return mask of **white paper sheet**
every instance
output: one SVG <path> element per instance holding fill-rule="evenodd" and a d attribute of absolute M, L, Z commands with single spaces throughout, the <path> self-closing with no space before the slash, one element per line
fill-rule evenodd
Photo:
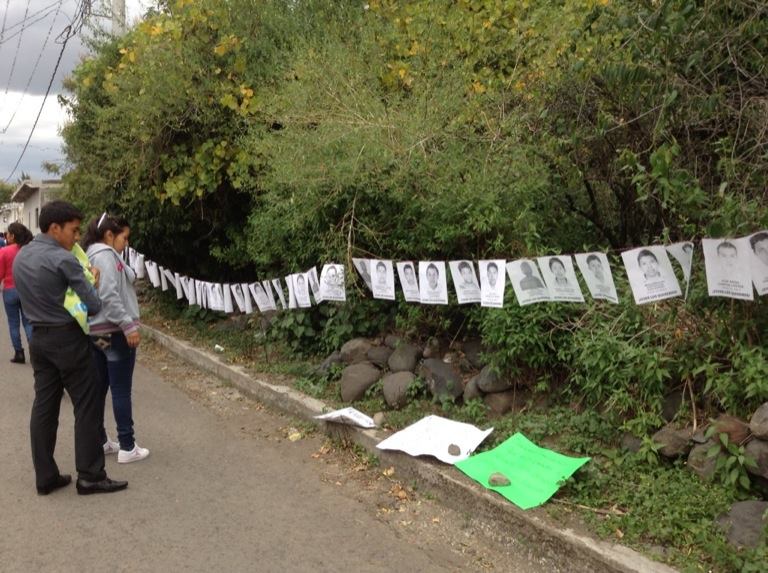
<path fill-rule="evenodd" d="M 412 456 L 425 455 L 431 455 L 448 464 L 453 464 L 467 458 L 493 430 L 493 428 L 483 431 L 472 425 L 451 420 L 434 415 L 430 415 L 394 434 L 378 444 L 377 448 L 385 450 L 396 450 L 405 452 Z M 449 448 L 453 445 L 457 446 L 459 450 L 458 455 L 449 454 Z"/>
<path fill-rule="evenodd" d="M 399 278 L 404 297 L 407 302 L 420 302 L 420 293 L 418 280 L 413 261 L 404 261 L 396 263 Z"/>
<path fill-rule="evenodd" d="M 242 283 L 240 286 L 244 296 L 245 312 L 247 314 L 254 314 L 253 301 L 250 292 L 249 285 L 246 283 Z"/>
<path fill-rule="evenodd" d="M 592 297 L 597 300 L 605 300 L 614 303 L 618 303 L 618 297 L 613 279 L 609 262 L 606 255 L 600 252 L 591 252 L 589 253 L 580 253 L 575 255 L 576 262 L 589 290 Z"/>
<path fill-rule="evenodd" d="M 768 229 L 754 234 L 749 237 L 749 241 L 751 249 L 751 271 L 753 283 L 758 295 L 762 296 L 768 294 Z"/>
<path fill-rule="evenodd" d="M 446 269 L 444 261 L 419 261 L 419 268 L 420 300 L 421 304 L 448 304 Z"/>
<path fill-rule="evenodd" d="M 262 283 L 256 282 L 248 285 L 251 293 L 258 307 L 259 311 L 263 313 L 268 311 L 275 310 L 274 303 L 270 301 L 263 287 Z"/>
<path fill-rule="evenodd" d="M 371 287 L 374 299 L 395 300 L 395 286 L 393 265 L 391 260 L 370 259 L 371 279 Z"/>
<path fill-rule="evenodd" d="M 506 267 L 507 272 L 518 302 L 522 306 L 535 303 L 551 301 L 549 292 L 542 278 L 535 261 L 528 259 L 520 259 L 513 261 L 507 262 Z"/>
<path fill-rule="evenodd" d="M 225 313 L 233 313 L 234 311 L 231 288 L 229 284 L 223 284 L 222 287 L 223 292 L 224 310 Z"/>
<path fill-rule="evenodd" d="M 371 269 L 371 263 L 370 259 L 358 258 L 353 258 L 352 260 L 353 264 L 363 280 L 368 289 L 372 291 L 371 274 L 370 267 Z"/>
<path fill-rule="evenodd" d="M 145 265 L 150 282 L 155 289 L 161 286 L 160 276 L 158 271 L 157 264 L 152 261 L 146 260 Z"/>
<path fill-rule="evenodd" d="M 337 410 L 324 414 L 315 416 L 315 419 L 334 422 L 366 428 L 375 428 L 376 425 L 372 418 L 352 407 L 347 407 L 342 409 Z"/>
<path fill-rule="evenodd" d="M 164 292 L 168 290 L 169 289 L 165 268 L 161 266 L 157 269 L 159 270 L 159 275 L 161 287 L 161 290 Z"/>
<path fill-rule="evenodd" d="M 288 308 L 283 287 L 279 278 L 276 278 L 271 280 L 272 285 L 274 290 L 277 295 L 279 303 L 282 309 Z"/>
<path fill-rule="evenodd" d="M 265 280 L 261 282 L 265 293 L 271 310 L 277 310 L 276 300 L 272 289 L 272 285 L 270 280 Z"/>
<path fill-rule="evenodd" d="M 313 267 L 304 273 L 304 275 L 310 288 L 316 304 L 323 302 L 323 299 L 319 281 L 317 271 L 315 265 Z"/>
<path fill-rule="evenodd" d="M 332 264 L 325 264 L 322 269 L 320 279 L 320 287 L 323 300 L 342 302 L 346 301 L 345 288 L 345 283 L 344 266 L 340 264 Z"/>
<path fill-rule="evenodd" d="M 646 246 L 622 252 L 622 258 L 628 277 L 635 303 L 639 305 L 682 296 L 681 290 L 665 248 L 661 246 Z"/>
<path fill-rule="evenodd" d="M 481 296 L 479 283 L 476 274 L 473 262 L 468 260 L 449 261 L 449 266 L 454 286 L 457 296 L 458 304 L 479 303 L 481 300 Z"/>
<path fill-rule="evenodd" d="M 483 260 L 479 261 L 481 292 L 481 306 L 493 308 L 503 308 L 506 279 L 505 270 L 506 260 L 501 259 L 499 260 Z"/>
<path fill-rule="evenodd" d="M 537 257 L 538 264 L 553 301 L 570 302 L 577 302 L 584 303 L 585 301 L 575 273 L 573 262 L 570 255 L 561 255 L 557 256 Z"/>
<path fill-rule="evenodd" d="M 174 273 L 174 277 L 177 300 L 181 300 L 184 296 L 184 288 L 179 273 Z"/>
<path fill-rule="evenodd" d="M 704 254 L 708 291 L 709 296 L 725 297 L 751 301 L 754 300 L 751 270 L 752 263 L 750 253 L 751 249 L 748 237 L 737 239 L 702 239 L 702 249 Z"/>

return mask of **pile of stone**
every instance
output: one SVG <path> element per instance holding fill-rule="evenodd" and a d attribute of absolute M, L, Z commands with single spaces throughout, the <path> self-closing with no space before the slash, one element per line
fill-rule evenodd
<path fill-rule="evenodd" d="M 342 399 L 346 402 L 354 402 L 363 398 L 369 389 L 381 380 L 384 399 L 390 408 L 399 409 L 407 405 L 416 393 L 414 385 L 422 381 L 430 395 L 437 401 L 467 401 L 478 398 L 484 401 L 492 415 L 501 415 L 522 404 L 528 396 L 516 388 L 511 379 L 499 375 L 482 361 L 482 347 L 479 341 L 472 340 L 454 344 L 448 351 L 437 339 L 430 339 L 423 348 L 392 334 L 382 339 L 355 338 L 345 343 L 340 350 L 329 356 L 316 370 L 326 372 L 336 363 L 343 367 L 340 383 Z"/>
<path fill-rule="evenodd" d="M 723 449 L 713 450 L 713 446 L 720 446 L 720 434 L 727 434 L 729 444 L 744 445 L 745 454 L 754 460 L 755 466 L 747 466 L 747 470 L 758 490 L 768 491 L 768 401 L 754 412 L 749 423 L 724 413 L 713 420 L 714 432 L 705 432 L 700 429 L 694 433 L 691 427 L 680 428 L 669 423 L 653 435 L 653 441 L 659 445 L 659 454 L 670 459 L 686 457 L 688 468 L 705 480 L 711 480 L 715 475 L 718 459 L 728 455 Z M 755 546 L 768 523 L 763 516 L 768 509 L 768 501 L 753 501 L 738 502 L 725 514 L 718 519 L 718 523 L 723 527 L 730 542 L 739 546 Z M 717 455 L 709 455 L 709 451 L 717 451 Z"/>

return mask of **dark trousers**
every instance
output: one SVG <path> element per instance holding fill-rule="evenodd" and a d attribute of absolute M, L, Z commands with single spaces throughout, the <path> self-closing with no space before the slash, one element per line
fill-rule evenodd
<path fill-rule="evenodd" d="M 100 433 L 103 426 L 104 409 L 103 396 L 98 383 L 89 339 L 75 322 L 63 327 L 34 327 L 34 334 L 30 343 L 30 356 L 34 374 L 35 397 L 31 414 L 30 427 L 32 454 L 38 488 L 48 486 L 58 478 L 59 470 L 54 458 L 61 401 L 65 389 L 69 395 L 73 405 L 75 420 L 75 464 L 79 478 L 90 481 L 100 481 L 106 477 L 104 455 Z"/>
<path fill-rule="evenodd" d="M 107 390 L 111 391 L 113 412 L 117 428 L 117 436 L 122 450 L 131 451 L 135 447 L 134 432 L 134 423 L 132 417 L 132 402 L 131 398 L 132 384 L 132 379 L 136 358 L 136 348 L 129 348 L 125 335 L 121 332 L 114 332 L 109 337 L 111 342 L 109 347 L 103 350 L 95 346 L 93 351 L 103 394 L 102 402 L 106 400 Z M 106 442 L 108 436 L 104 428 L 101 433 L 102 443 Z"/>

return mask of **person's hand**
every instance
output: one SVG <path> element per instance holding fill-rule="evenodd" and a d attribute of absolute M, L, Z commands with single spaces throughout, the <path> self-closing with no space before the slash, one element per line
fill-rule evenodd
<path fill-rule="evenodd" d="M 140 334 L 138 330 L 126 335 L 126 339 L 127 343 L 130 348 L 135 348 L 139 346 L 140 340 Z"/>
<path fill-rule="evenodd" d="M 100 270 L 96 267 L 91 266 L 90 268 L 90 272 L 91 272 L 94 278 L 94 287 L 98 289 L 100 278 Z"/>

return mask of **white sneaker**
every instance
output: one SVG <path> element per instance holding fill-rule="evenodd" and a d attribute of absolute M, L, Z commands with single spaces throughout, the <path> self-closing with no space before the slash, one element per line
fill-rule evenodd
<path fill-rule="evenodd" d="M 139 447 L 136 443 L 133 449 L 129 451 L 120 449 L 118 453 L 117 463 L 129 463 L 139 461 L 144 459 L 148 457 L 150 453 L 148 449 Z"/>
<path fill-rule="evenodd" d="M 107 440 L 103 445 L 104 454 L 106 455 L 115 454 L 119 452 L 120 446 L 118 442 L 111 441 L 108 437 Z"/>

